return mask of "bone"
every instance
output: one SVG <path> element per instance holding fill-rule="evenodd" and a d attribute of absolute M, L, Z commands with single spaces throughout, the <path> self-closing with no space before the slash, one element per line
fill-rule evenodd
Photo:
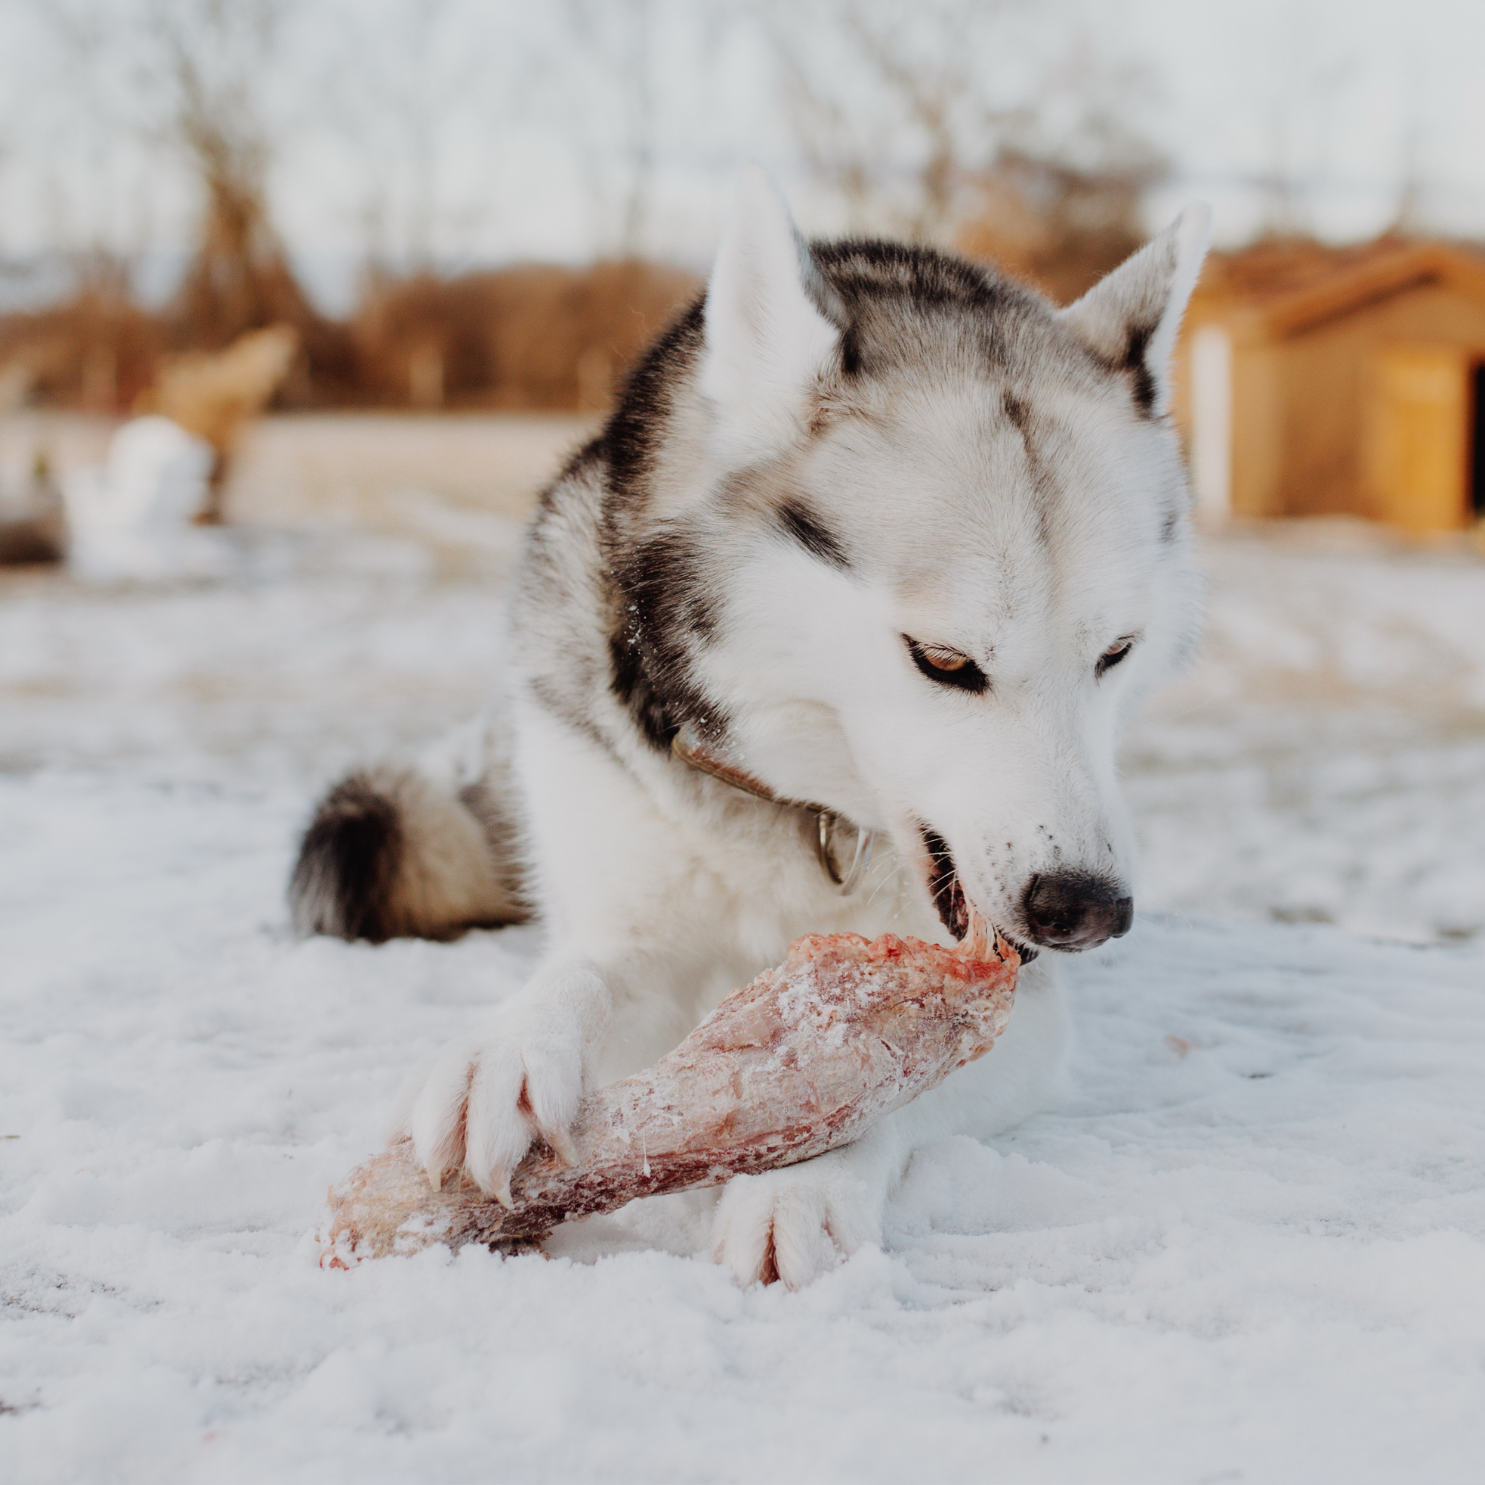
<path fill-rule="evenodd" d="M 793 943 L 783 963 L 732 994 L 674 1050 L 647 1070 L 585 1097 L 571 1131 L 570 1161 L 539 1141 L 512 1177 L 509 1210 L 466 1182 L 433 1189 L 406 1139 L 359 1167 L 329 1193 L 329 1220 L 321 1237 L 321 1266 L 345 1269 L 366 1258 L 408 1254 L 441 1242 L 454 1249 L 473 1242 L 508 1252 L 537 1245 L 559 1223 L 620 1208 L 636 1198 L 697 1188 L 805 1160 L 843 1145 L 989 1050 L 1009 1020 L 1019 959 L 1011 946 L 978 923 L 955 950 L 886 934 L 873 942 L 854 934 L 810 935 Z"/>

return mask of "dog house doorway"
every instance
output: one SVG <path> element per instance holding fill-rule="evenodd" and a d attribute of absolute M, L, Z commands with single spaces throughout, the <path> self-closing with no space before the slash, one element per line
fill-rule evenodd
<path fill-rule="evenodd" d="M 1476 362 L 1471 369 L 1471 386 L 1470 497 L 1472 513 L 1476 521 L 1485 519 L 1485 362 Z"/>

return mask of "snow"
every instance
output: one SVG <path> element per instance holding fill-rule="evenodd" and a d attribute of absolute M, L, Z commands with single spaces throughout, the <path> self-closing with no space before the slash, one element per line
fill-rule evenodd
<path fill-rule="evenodd" d="M 1080 1036 L 1068 1089 L 1056 1108 L 989 1146 L 949 1139 L 920 1152 L 890 1210 L 885 1249 L 858 1254 L 808 1291 L 740 1290 L 705 1258 L 707 1198 L 671 1197 L 561 1231 L 548 1259 L 438 1250 L 331 1274 L 317 1268 L 313 1234 L 325 1188 L 374 1148 L 404 1072 L 529 971 L 541 943 L 535 928 L 374 947 L 291 939 L 281 896 L 295 832 L 320 782 L 355 756 L 421 742 L 480 703 L 492 667 L 508 532 L 493 516 L 482 576 L 455 574 L 408 539 L 260 530 L 238 535 L 233 580 L 209 585 L 86 589 L 63 577 L 11 574 L 0 583 L 0 1474 L 8 1481 L 904 1480 L 1473 1480 L 1485 1441 L 1485 1100 L 1485 564 L 1467 551 L 1399 549 L 1343 531 L 1230 537 L 1210 544 L 1212 635 L 1205 660 L 1136 727 L 1126 769 L 1148 847 L 1141 916 L 1131 937 L 1069 966 Z"/>
<path fill-rule="evenodd" d="M 1355 527 L 1322 522 L 1258 538 L 1227 540 L 1214 549 L 1209 639 L 1204 658 L 1185 682 L 1161 696 L 1127 749 L 1129 791 L 1147 843 L 1144 900 L 1188 911 L 1239 911 L 1245 916 L 1337 923 L 1355 931 L 1429 941 L 1485 938 L 1485 565 L 1475 550 L 1395 548 Z"/>

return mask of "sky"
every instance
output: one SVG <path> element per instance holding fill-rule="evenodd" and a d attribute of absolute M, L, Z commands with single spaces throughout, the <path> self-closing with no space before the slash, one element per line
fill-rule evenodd
<path fill-rule="evenodd" d="M 260 101 L 276 146 L 271 188 L 278 227 L 322 301 L 345 300 L 371 247 L 396 262 L 424 256 L 447 266 L 543 257 L 574 261 L 620 249 L 637 110 L 652 110 L 653 184 L 636 242 L 643 252 L 702 268 L 712 248 L 738 164 L 757 157 L 779 178 L 806 230 L 826 234 L 846 225 L 842 204 L 806 166 L 768 25 L 810 13 L 809 0 L 787 7 L 695 0 L 574 0 L 530 7 L 505 0 L 307 0 L 290 8 Z M 1075 48 L 1086 71 L 1117 78 L 1121 112 L 1169 161 L 1168 175 L 1146 202 L 1152 230 L 1194 197 L 1214 203 L 1216 241 L 1234 245 L 1275 222 L 1340 240 L 1368 237 L 1395 221 L 1408 179 L 1412 225 L 1455 235 L 1485 236 L 1485 8 L 1475 0 L 1101 0 L 996 0 L 1007 13 L 985 73 L 1014 94 L 1051 58 Z M 91 0 L 75 13 L 109 21 L 90 46 L 56 26 L 59 0 L 0 0 L 0 258 L 101 243 L 127 253 L 163 286 L 189 241 L 195 201 L 189 177 L 141 97 L 148 64 L 137 20 L 151 6 L 192 0 Z M 799 23 L 791 35 L 849 106 L 848 135 L 885 173 L 912 168 L 906 133 L 873 116 L 872 82 L 830 33 Z M 1264 179 L 1287 182 L 1283 200 Z M 640 67 L 649 90 L 629 86 Z"/>
<path fill-rule="evenodd" d="M 1169 0 L 1124 0 L 1121 8 L 1164 87 L 1160 140 L 1176 158 L 1176 177 L 1150 204 L 1157 216 L 1177 194 L 1194 191 L 1214 200 L 1219 237 L 1240 240 L 1259 224 L 1260 209 L 1246 180 L 1285 159 L 1302 187 L 1311 224 L 1324 235 L 1351 239 L 1376 232 L 1396 210 L 1400 183 L 1411 167 L 1419 176 L 1423 225 L 1452 234 L 1485 237 L 1485 6 L 1466 0 L 1256 0 L 1174 3 Z"/>

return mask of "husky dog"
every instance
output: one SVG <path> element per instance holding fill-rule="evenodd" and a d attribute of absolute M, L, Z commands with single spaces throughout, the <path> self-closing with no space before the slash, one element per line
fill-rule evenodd
<path fill-rule="evenodd" d="M 374 939 L 540 916 L 549 946 L 532 980 L 416 1076 L 397 1119 L 435 1184 L 459 1171 L 498 1200 L 534 1138 L 562 1152 L 583 1090 L 642 1070 L 806 931 L 962 937 L 973 907 L 1018 946 L 1026 962 L 1011 1023 L 997 1048 L 847 1147 L 792 1167 L 729 1181 L 714 1212 L 713 1254 L 743 1282 L 775 1278 L 799 1286 L 879 1233 L 885 1200 L 916 1145 L 946 1134 L 994 1135 L 1044 1103 L 1057 1081 L 1066 1030 L 1054 961 L 1127 932 L 1132 918 L 1131 830 L 1117 792 L 1114 748 L 1121 718 L 1191 645 L 1198 609 L 1182 457 L 1167 415 L 1167 359 L 1205 249 L 1207 211 L 1196 207 L 1065 311 L 990 270 L 929 249 L 872 241 L 805 244 L 771 183 L 755 168 L 745 176 L 705 292 L 637 365 L 608 424 L 543 494 L 513 591 L 510 693 L 495 714 L 414 767 L 368 769 L 332 790 L 307 831 L 290 891 L 298 928 Z"/>

